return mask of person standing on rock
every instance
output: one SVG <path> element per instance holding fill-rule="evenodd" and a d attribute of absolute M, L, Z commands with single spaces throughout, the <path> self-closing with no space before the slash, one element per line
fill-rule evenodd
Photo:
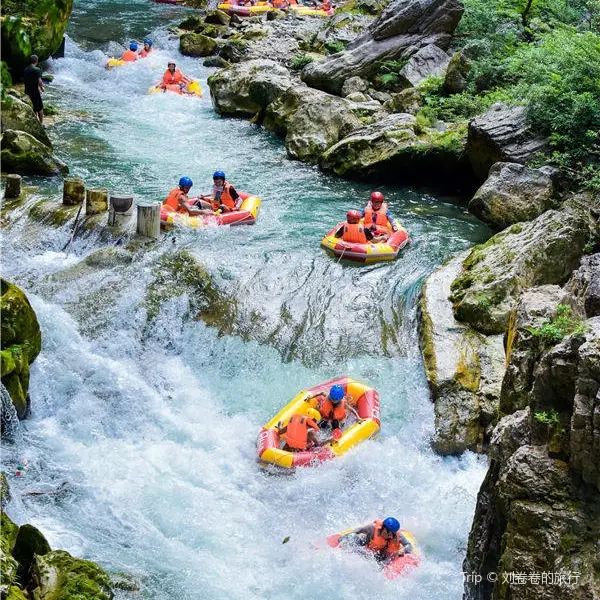
<path fill-rule="evenodd" d="M 42 79 L 42 70 L 37 66 L 39 61 L 38 56 L 36 55 L 31 55 L 30 60 L 30 64 L 25 68 L 23 77 L 25 90 L 31 101 L 33 106 L 33 110 L 41 124 L 43 125 L 43 103 L 41 93 L 45 91 Z"/>

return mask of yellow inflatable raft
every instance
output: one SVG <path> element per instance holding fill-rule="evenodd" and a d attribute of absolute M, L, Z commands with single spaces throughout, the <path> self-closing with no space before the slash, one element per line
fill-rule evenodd
<path fill-rule="evenodd" d="M 168 85 L 164 88 L 160 85 L 156 85 L 149 89 L 148 93 L 151 94 L 160 93 L 168 91 L 176 93 L 182 95 L 189 95 L 201 98 L 203 97 L 203 93 L 200 84 L 197 80 L 193 80 L 182 90 L 178 84 Z"/>

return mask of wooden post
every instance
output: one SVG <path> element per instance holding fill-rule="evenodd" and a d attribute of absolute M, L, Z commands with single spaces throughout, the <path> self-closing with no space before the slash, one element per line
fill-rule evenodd
<path fill-rule="evenodd" d="M 5 198 L 16 198 L 20 196 L 21 192 L 21 183 L 22 179 L 20 175 L 16 174 L 9 174 L 6 178 Z"/>
<path fill-rule="evenodd" d="M 154 202 L 152 203 L 137 203 L 137 234 L 154 239 L 160 239 L 160 216 L 161 202 Z"/>
<path fill-rule="evenodd" d="M 104 213 L 108 208 L 108 190 L 101 188 L 96 189 L 88 189 L 86 193 L 86 215 L 92 215 Z"/>
<path fill-rule="evenodd" d="M 126 221 L 127 221 L 132 214 L 133 196 L 111 194 L 109 198 L 109 204 L 108 227 L 119 227 Z"/>
<path fill-rule="evenodd" d="M 79 178 L 65 178 L 63 189 L 63 205 L 77 205 L 83 202 L 85 197 L 85 182 Z"/>

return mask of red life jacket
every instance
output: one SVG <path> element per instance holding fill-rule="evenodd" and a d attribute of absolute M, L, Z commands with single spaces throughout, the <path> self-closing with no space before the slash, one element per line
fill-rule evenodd
<path fill-rule="evenodd" d="M 354 224 L 346 223 L 344 226 L 344 231 L 342 237 L 343 240 L 350 243 L 357 243 L 366 244 L 368 241 L 366 235 L 364 231 L 364 226 L 359 224 Z"/>
<path fill-rule="evenodd" d="M 329 398 L 326 398 L 320 406 L 319 411 L 321 414 L 322 418 L 329 420 L 333 419 L 340 420 L 345 419 L 346 415 L 346 404 L 345 400 L 343 400 L 337 404 L 334 405 Z"/>
<path fill-rule="evenodd" d="M 385 539 L 381 534 L 383 526 L 383 522 L 377 520 L 373 522 L 374 529 L 373 538 L 366 547 L 375 552 L 384 551 L 390 554 L 396 554 L 400 549 L 399 533 L 396 533 L 392 539 Z"/>
<path fill-rule="evenodd" d="M 370 201 L 365 208 L 364 222 L 366 227 L 371 227 L 375 223 L 379 227 L 385 228 L 388 226 L 389 220 L 387 217 L 388 205 L 384 202 L 381 206 L 379 210 L 375 211 L 372 206 Z M 374 215 L 377 217 L 374 220 Z"/>
<path fill-rule="evenodd" d="M 183 75 L 179 69 L 177 69 L 172 73 L 168 68 L 163 75 L 163 85 L 171 85 L 181 83 L 183 80 Z"/>
<path fill-rule="evenodd" d="M 291 418 L 287 425 L 286 434 L 286 443 L 291 448 L 301 450 L 306 450 L 308 446 L 308 427 L 318 431 L 318 426 L 314 420 L 302 414 L 294 414 Z"/>
<path fill-rule="evenodd" d="M 126 62 L 132 62 L 136 60 L 138 56 L 136 52 L 129 50 L 126 50 L 120 59 Z"/>
<path fill-rule="evenodd" d="M 170 212 L 176 212 L 187 213 L 187 211 L 179 206 L 179 198 L 183 195 L 185 198 L 185 193 L 178 187 L 172 190 L 162 204 L 165 209 Z"/>
<path fill-rule="evenodd" d="M 230 193 L 231 184 L 225 181 L 223 191 L 221 192 L 220 201 L 214 200 L 213 202 L 213 206 L 215 210 L 222 204 L 231 209 L 235 209 L 236 205 L 236 200 L 234 200 Z"/>

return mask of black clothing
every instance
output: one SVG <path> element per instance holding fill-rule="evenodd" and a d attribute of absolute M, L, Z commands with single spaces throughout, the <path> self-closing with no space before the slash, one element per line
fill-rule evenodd
<path fill-rule="evenodd" d="M 43 103 L 39 87 L 39 81 L 42 75 L 42 70 L 34 65 L 30 65 L 25 68 L 23 77 L 24 81 L 25 91 L 31 100 L 33 105 L 33 110 L 37 113 L 43 110 Z"/>

